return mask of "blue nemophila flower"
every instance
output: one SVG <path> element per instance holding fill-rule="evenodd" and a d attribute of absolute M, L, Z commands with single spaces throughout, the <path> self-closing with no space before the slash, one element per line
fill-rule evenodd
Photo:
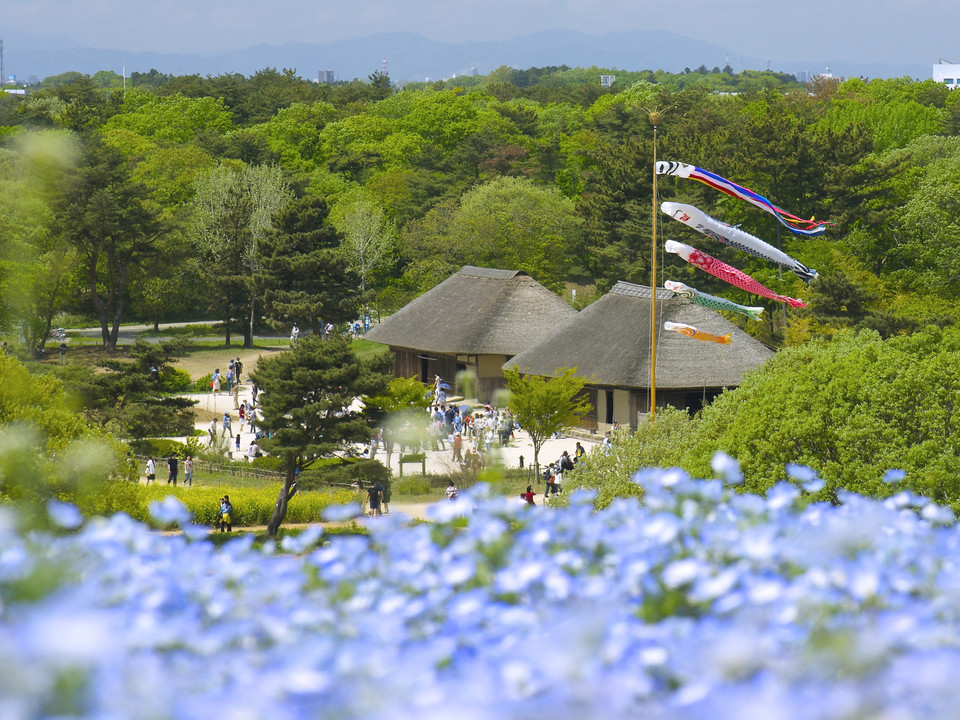
<path fill-rule="evenodd" d="M 711 466 L 713 470 L 719 478 L 729 485 L 740 485 L 743 481 L 743 476 L 737 461 L 722 451 L 718 451 L 712 459 Z"/>
<path fill-rule="evenodd" d="M 50 500 L 47 504 L 47 510 L 50 517 L 53 522 L 60 527 L 66 529 L 76 529 L 83 523 L 83 515 L 75 505 L 55 500 Z"/>
<path fill-rule="evenodd" d="M 807 466 L 795 464 L 796 463 L 787 463 L 785 469 L 787 476 L 791 479 L 806 483 L 813 481 L 817 478 L 816 472 Z"/>
<path fill-rule="evenodd" d="M 323 528 L 318 525 L 307 527 L 303 532 L 295 536 L 284 536 L 281 542 L 281 548 L 286 552 L 292 552 L 297 553 L 302 552 L 317 544 L 323 533 Z"/>
<path fill-rule="evenodd" d="M 217 713 L 239 718 L 484 718 L 488 717 L 729 718 L 953 717 L 960 695 L 953 677 L 960 658 L 960 534 L 948 510 L 908 492 L 882 502 L 840 493 L 841 506 L 802 503 L 798 487 L 782 482 L 763 497 L 729 491 L 721 482 L 649 469 L 637 475 L 645 500 L 626 499 L 594 513 L 589 493 L 572 494 L 568 509 L 525 513 L 519 504 L 475 492 L 462 509 L 444 500 L 433 524 L 412 526 L 387 516 L 370 525 L 370 537 L 332 537 L 317 550 L 310 535 L 283 543 L 280 553 L 258 550 L 248 535 L 219 547 L 156 533 L 124 516 L 89 521 L 72 534 L 22 536 L 0 508 L 0 717 L 64 716 L 83 718 L 204 718 Z M 787 472 L 804 487 L 818 481 L 813 474 L 796 467 Z M 183 521 L 176 507 L 161 512 L 160 522 Z"/>
<path fill-rule="evenodd" d="M 890 484 L 895 484 L 904 480 L 906 476 L 905 471 L 897 469 L 891 469 L 886 472 L 883 477 L 883 481 Z"/>
<path fill-rule="evenodd" d="M 166 524 L 174 523 L 180 525 L 184 525 L 192 519 L 192 516 L 184 504 L 174 496 L 167 496 L 161 501 L 152 501 L 149 506 L 149 511 L 152 518 L 159 523 Z"/>
<path fill-rule="evenodd" d="M 349 503 L 342 505 L 334 505 L 327 507 L 324 511 L 324 519 L 333 522 L 339 522 L 349 520 L 358 517 L 362 514 L 362 509 L 360 505 L 356 503 Z"/>

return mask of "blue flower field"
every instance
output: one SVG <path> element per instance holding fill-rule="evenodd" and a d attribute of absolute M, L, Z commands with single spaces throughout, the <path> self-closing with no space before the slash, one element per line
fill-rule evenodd
<path fill-rule="evenodd" d="M 956 718 L 960 703 L 960 535 L 951 512 L 906 492 L 881 501 L 846 494 L 839 506 L 805 503 L 819 481 L 805 468 L 790 467 L 791 482 L 775 486 L 765 498 L 736 492 L 737 465 L 721 457 L 714 463 L 719 480 L 692 479 L 677 471 L 644 470 L 634 477 L 645 489 L 644 503 L 620 501 L 597 513 L 587 492 L 570 497 L 567 509 L 528 507 L 518 499 L 485 497 L 485 485 L 437 507 L 433 523 L 411 525 L 389 515 L 370 524 L 370 536 L 335 536 L 317 549 L 320 527 L 266 549 L 255 548 L 247 536 L 216 549 L 173 499 L 154 505 L 154 517 L 184 523 L 184 535 L 162 535 L 121 515 L 83 523 L 72 507 L 56 504 L 49 509 L 61 533 L 22 535 L 9 512 L 0 515 L 0 716 L 6 720 L 44 718 L 228 720 L 334 718 L 377 718 L 385 720 L 585 718 L 770 720 Z"/>

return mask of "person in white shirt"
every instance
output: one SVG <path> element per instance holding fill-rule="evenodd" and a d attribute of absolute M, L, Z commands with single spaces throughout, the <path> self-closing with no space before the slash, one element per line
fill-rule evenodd
<path fill-rule="evenodd" d="M 155 462 L 151 455 L 149 456 L 146 465 L 146 477 L 147 481 L 146 484 L 148 485 L 155 479 L 156 471 Z"/>

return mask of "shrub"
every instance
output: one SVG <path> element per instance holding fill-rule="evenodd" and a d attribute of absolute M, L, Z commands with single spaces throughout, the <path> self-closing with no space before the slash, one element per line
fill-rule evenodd
<path fill-rule="evenodd" d="M 376 482 L 380 482 L 385 488 L 389 488 L 391 480 L 391 471 L 377 460 L 358 460 L 354 461 L 346 460 L 334 465 L 328 465 L 314 466 L 302 472 L 298 480 L 301 489 L 315 489 L 330 485 L 352 485 L 361 479 L 366 487 Z"/>
<path fill-rule="evenodd" d="M 76 499 L 76 504 L 79 510 L 87 517 L 98 516 L 109 516 L 119 512 L 123 512 L 138 520 L 146 520 L 148 516 L 148 504 L 145 497 L 141 491 L 141 486 L 128 480 L 114 479 L 87 491 L 80 493 Z"/>
<path fill-rule="evenodd" d="M 195 385 L 190 375 L 187 371 L 177 368 L 166 366 L 163 370 L 160 380 L 160 386 L 163 391 L 174 393 L 188 392 L 192 390 Z"/>
<path fill-rule="evenodd" d="M 260 469 L 280 472 L 284 470 L 282 458 L 275 456 L 269 456 L 265 455 L 254 459 L 250 465 Z"/>
<path fill-rule="evenodd" d="M 212 371 L 198 379 L 195 384 L 195 391 L 202 393 L 211 391 L 212 383 Z"/>
<path fill-rule="evenodd" d="M 430 479 L 424 476 L 410 476 L 397 479 L 392 484 L 392 489 L 399 495 L 425 495 L 431 493 L 431 484 Z"/>
<path fill-rule="evenodd" d="M 225 493 L 223 488 L 206 487 L 174 488 L 164 485 L 136 486 L 143 500 L 143 507 L 148 507 L 151 501 L 159 501 L 170 495 L 177 497 L 189 510 L 197 524 L 213 526 L 217 521 L 221 496 L 228 494 L 234 508 L 233 521 L 234 527 L 265 525 L 269 522 L 277 497 L 278 488 L 274 485 L 263 488 L 232 488 Z M 330 489 L 323 491 L 300 491 L 290 503 L 285 523 L 307 523 L 320 521 L 327 507 L 357 502 L 359 498 L 355 491 Z M 141 511 L 136 519 L 147 520 L 146 513 Z M 135 503 L 133 509 L 138 512 L 140 505 Z M 130 515 L 134 514 L 124 508 Z"/>

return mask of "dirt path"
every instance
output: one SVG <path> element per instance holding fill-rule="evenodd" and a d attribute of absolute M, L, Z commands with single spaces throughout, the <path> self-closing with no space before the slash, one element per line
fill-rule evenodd
<path fill-rule="evenodd" d="M 193 351 L 178 359 L 172 365 L 189 373 L 192 379 L 197 379 L 218 369 L 225 375 L 231 359 L 240 358 L 243 365 L 243 373 L 241 379 L 246 382 L 250 373 L 255 370 L 260 357 L 268 358 L 290 349 L 285 346 L 265 346 L 250 348 L 243 348 L 237 346 L 228 348 L 213 348 Z"/>

